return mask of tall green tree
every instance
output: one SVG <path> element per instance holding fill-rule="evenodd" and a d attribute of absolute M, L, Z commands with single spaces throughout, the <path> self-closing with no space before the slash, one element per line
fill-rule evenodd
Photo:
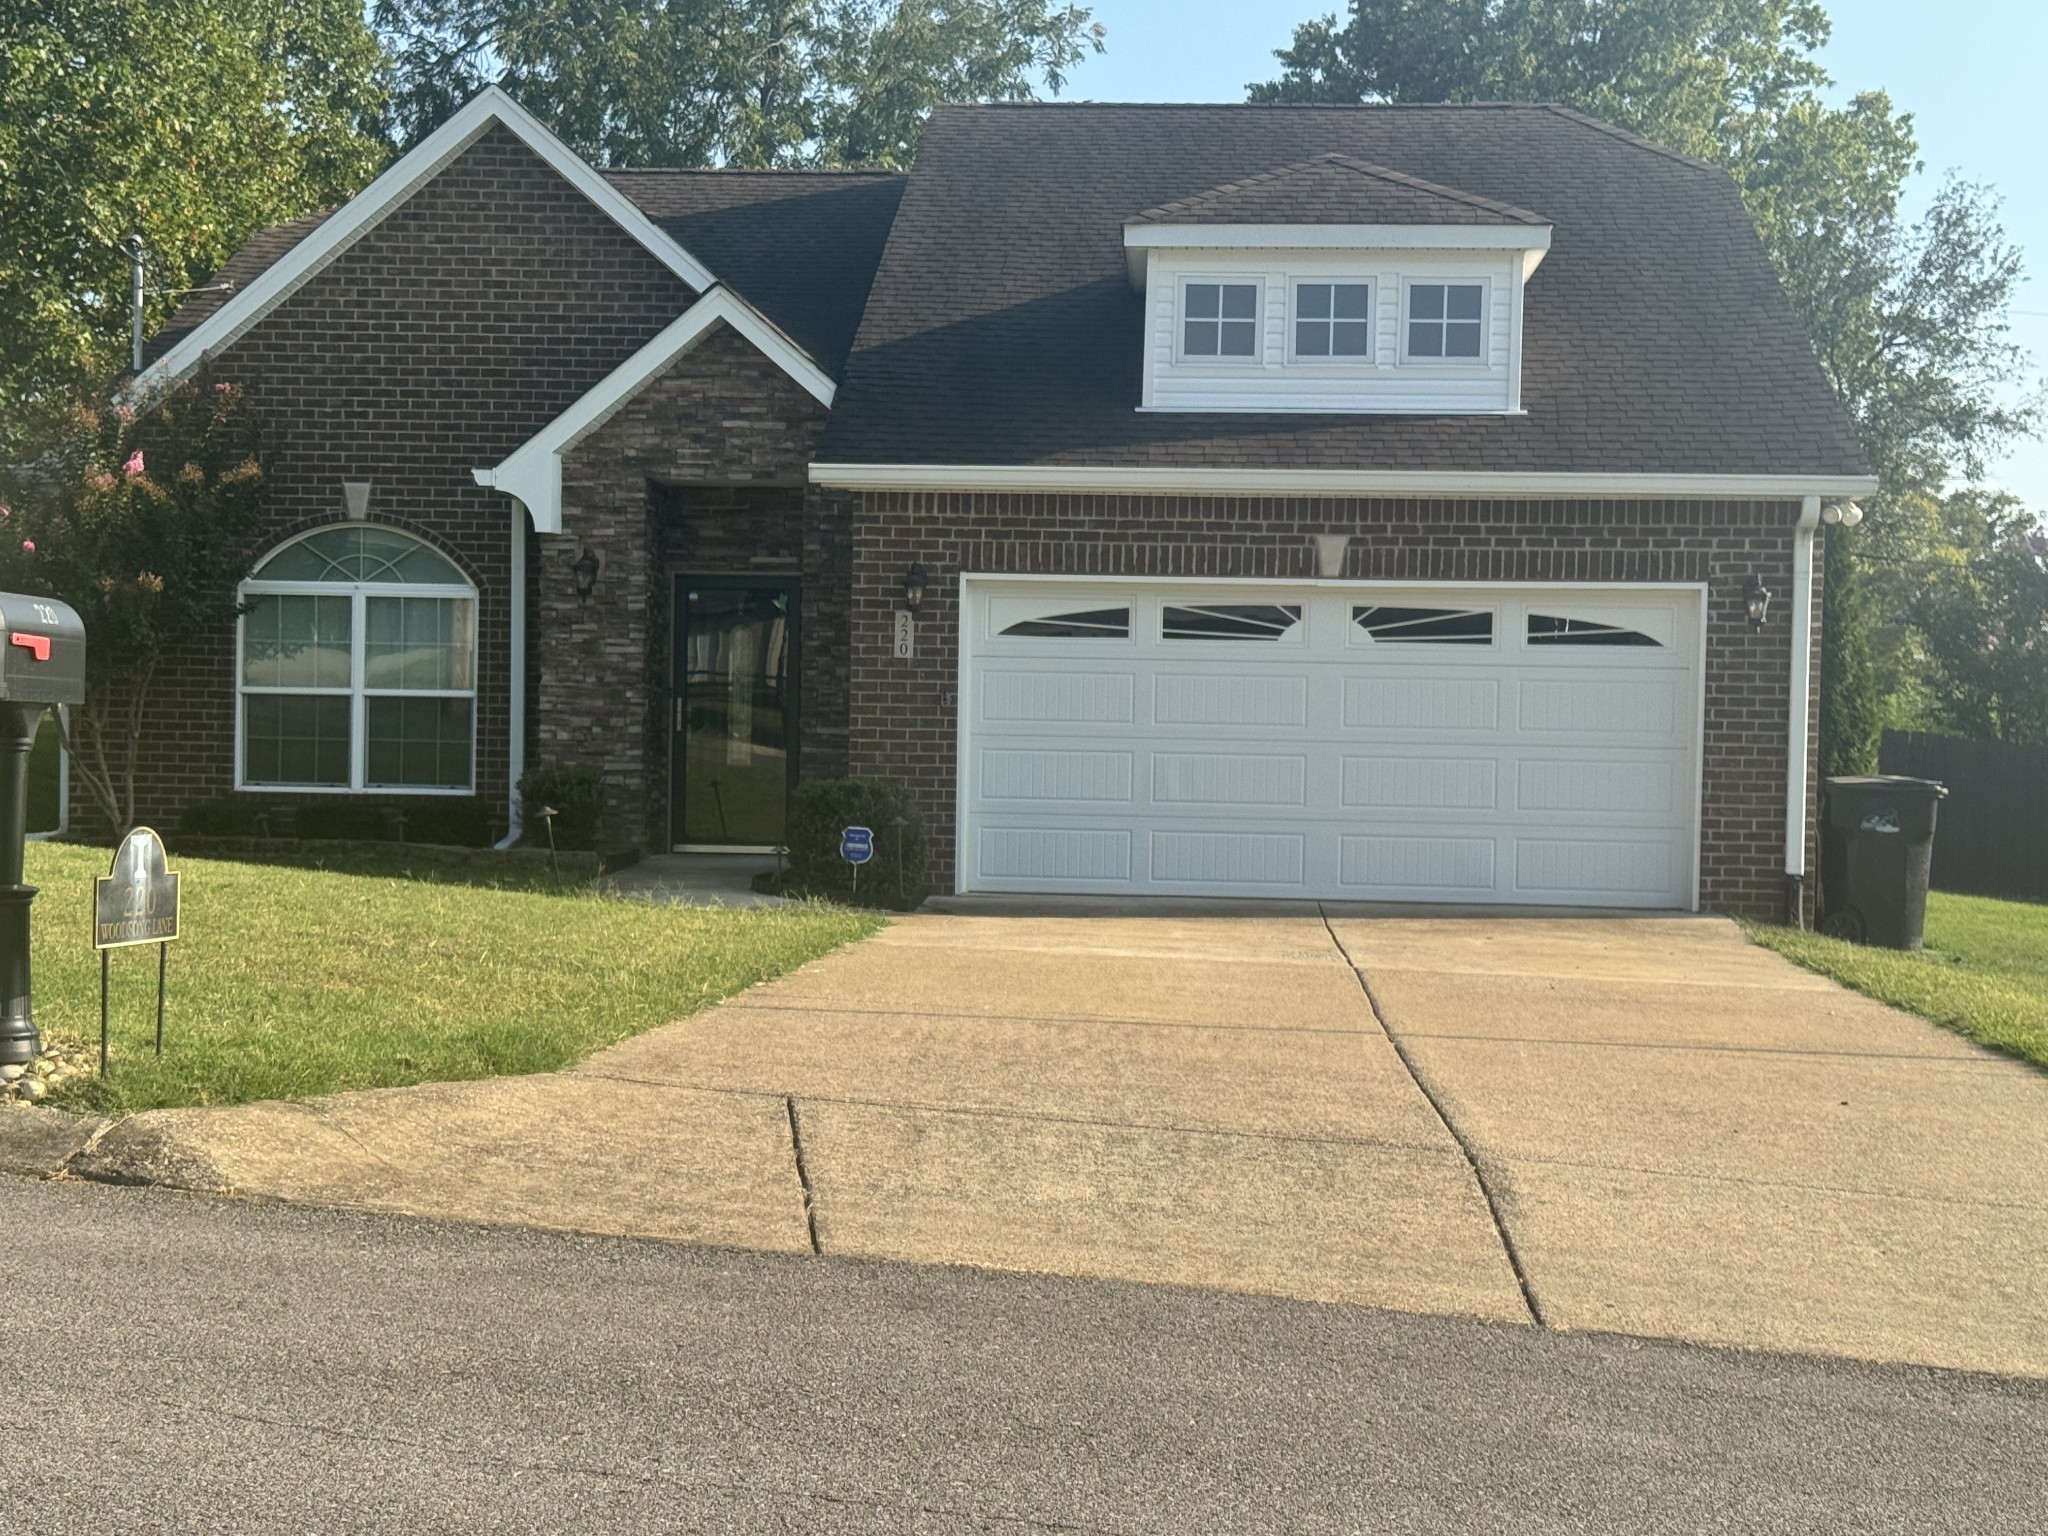
<path fill-rule="evenodd" d="M 345 199 L 367 181 L 389 154 L 382 133 L 384 57 L 355 0 L 0 0 L 0 437 L 0 455 L 12 454 L 39 407 L 71 399 L 119 365 L 128 347 L 130 290 L 127 239 L 139 231 L 147 245 L 150 287 L 173 290 L 198 283 L 255 229 Z M 148 325 L 158 326 L 177 300 L 161 292 L 148 298 Z"/>
<path fill-rule="evenodd" d="M 1902 218 L 1901 190 L 1920 167 L 1911 121 L 1877 90 L 1832 107 L 1818 93 L 1830 81 L 1815 55 L 1830 34 L 1824 8 L 1810 0 L 1354 0 L 1344 20 L 1329 15 L 1298 27 L 1277 79 L 1249 87 L 1255 101 L 1547 100 L 1569 105 L 1726 168 L 1736 180 L 1834 389 L 1855 420 L 1883 485 L 1858 536 L 1833 539 L 1823 665 L 1823 760 L 1838 767 L 1873 765 L 1885 706 L 1921 696 L 1924 637 L 1917 633 L 1911 574 L 1956 545 L 1959 532 L 1927 514 L 1951 479 L 1975 477 L 1999 446 L 2038 424 L 2038 403 L 2009 393 L 2026 360 L 2008 341 L 2007 314 L 2021 277 L 2020 258 L 1999 230 L 1996 198 L 1983 186 L 1950 179 L 1917 224 Z"/>
<path fill-rule="evenodd" d="M 1057 95 L 1072 68 L 1104 46 L 1104 30 L 1086 8 L 1059 0 L 375 0 L 374 19 L 397 64 L 394 118 L 401 139 L 417 139 L 487 82 L 501 83 L 582 155 L 601 165 L 900 165 L 908 162 L 923 115 L 940 101 L 1030 98 L 1039 87 Z"/>

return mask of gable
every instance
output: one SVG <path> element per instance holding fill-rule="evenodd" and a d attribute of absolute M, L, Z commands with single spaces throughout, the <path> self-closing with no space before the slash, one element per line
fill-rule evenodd
<path fill-rule="evenodd" d="M 666 235 L 631 200 L 615 189 L 495 85 L 480 93 L 426 139 L 385 170 L 368 188 L 302 235 L 145 370 L 141 383 L 183 378 L 207 355 L 227 347 L 343 254 L 409 205 L 414 196 L 489 135 L 516 140 L 602 217 L 608 220 L 686 287 L 700 292 L 716 281 L 710 269 Z M 516 221 L 517 208 L 502 211 Z"/>

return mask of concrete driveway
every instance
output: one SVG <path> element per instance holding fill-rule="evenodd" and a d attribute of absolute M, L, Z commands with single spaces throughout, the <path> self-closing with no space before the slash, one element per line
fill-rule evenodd
<path fill-rule="evenodd" d="M 2048 1077 L 1790 966 L 1716 919 L 1398 918 L 1304 911 L 1266 915 L 920 915 L 723 1005 L 619 1045 L 560 1075 L 345 1095 L 312 1103 L 139 1115 L 108 1132 L 73 1165 L 85 1172 L 296 1200 L 752 1247 L 1178 1283 L 1550 1326 L 2048 1375 Z"/>

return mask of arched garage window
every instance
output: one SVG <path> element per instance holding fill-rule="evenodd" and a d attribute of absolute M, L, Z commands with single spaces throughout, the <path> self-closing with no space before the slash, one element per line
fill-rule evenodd
<path fill-rule="evenodd" d="M 412 536 L 384 527 L 353 524 L 318 529 L 279 548 L 243 583 L 238 655 L 238 788 L 351 792 L 387 791 L 469 793 L 474 786 L 476 591 L 446 558 Z"/>

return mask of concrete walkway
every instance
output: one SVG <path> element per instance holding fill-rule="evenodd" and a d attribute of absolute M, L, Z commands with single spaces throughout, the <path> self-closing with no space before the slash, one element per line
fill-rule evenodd
<path fill-rule="evenodd" d="M 624 1043 L 564 1074 L 337 1096 L 308 1104 L 160 1112 L 123 1121 L 73 1162 L 77 1171 L 294 1200 L 750 1247 L 1169 1282 L 1490 1319 L 2048 1375 L 2048 1077 L 1796 970 L 1713 919 L 1370 918 L 1307 913 L 1266 916 L 919 916 L 716 1008 Z"/>

